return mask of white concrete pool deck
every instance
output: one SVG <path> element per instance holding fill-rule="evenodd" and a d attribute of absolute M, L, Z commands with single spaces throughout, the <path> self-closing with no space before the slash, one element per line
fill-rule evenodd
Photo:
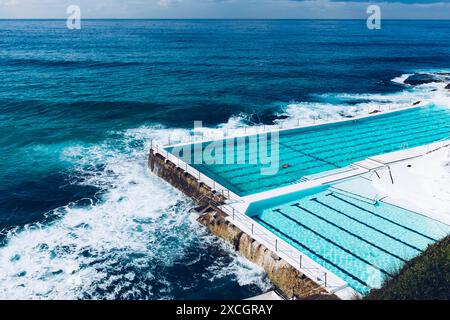
<path fill-rule="evenodd" d="M 389 164 L 395 184 L 391 183 L 388 173 L 381 170 L 377 176 L 372 176 L 370 187 L 378 194 L 385 194 L 386 198 L 383 201 L 421 214 L 450 225 L 450 141 L 447 141 L 447 146 L 428 153 L 426 155 L 407 159 Z"/>
<path fill-rule="evenodd" d="M 234 204 L 236 210 L 239 210 L 245 212 L 250 204 L 255 202 L 288 194 L 316 187 L 321 185 L 325 185 L 348 179 L 354 177 L 360 176 L 375 170 L 383 168 L 387 168 L 391 165 L 400 162 L 420 157 L 434 150 L 448 146 L 450 146 L 450 140 L 445 140 L 422 146 L 393 152 L 371 157 L 365 160 L 354 163 L 349 166 L 347 171 L 337 173 L 328 175 L 324 172 L 324 176 L 316 179 L 302 182 L 279 188 L 263 192 L 241 197 L 242 201 Z"/>

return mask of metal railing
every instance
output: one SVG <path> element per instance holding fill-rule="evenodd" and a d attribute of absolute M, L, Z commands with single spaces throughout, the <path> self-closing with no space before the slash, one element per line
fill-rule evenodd
<path fill-rule="evenodd" d="M 228 200 L 236 202 L 243 202 L 242 199 L 227 188 L 223 186 L 214 180 L 203 174 L 198 170 L 194 168 L 190 165 L 181 159 L 177 157 L 168 151 L 163 147 L 159 146 L 157 142 L 151 141 L 151 149 L 155 154 L 159 154 L 165 158 L 166 160 L 171 162 L 178 167 L 182 169 L 193 177 L 198 180 L 199 183 L 203 183 L 208 186 L 218 194 L 220 194 Z"/>
<path fill-rule="evenodd" d="M 254 238 L 259 238 L 257 240 L 268 248 L 273 250 L 275 253 L 285 255 L 284 260 L 311 279 L 325 287 L 330 288 L 328 281 L 328 273 L 323 268 L 319 267 L 308 257 L 302 254 L 291 245 L 276 236 L 271 232 L 257 223 L 251 218 L 230 206 L 224 205 L 219 208 L 219 209 L 225 212 L 228 216 L 232 223 L 244 225 L 249 230 L 248 235 Z"/>
<path fill-rule="evenodd" d="M 216 128 L 209 130 L 213 133 L 209 136 L 208 131 L 202 131 L 198 134 L 178 136 L 175 138 L 169 134 L 167 137 L 167 143 L 160 143 L 164 146 L 188 143 L 199 143 L 213 140 L 230 138 L 240 136 L 246 136 L 252 134 L 258 134 L 269 133 L 274 131 L 294 129 L 319 124 L 325 124 L 331 122 L 349 121 L 384 112 L 397 111 L 420 107 L 418 106 L 414 106 L 394 108 L 390 105 L 386 105 L 375 108 L 366 109 L 367 113 L 346 117 L 342 117 L 342 119 L 334 119 L 330 121 L 331 114 L 327 113 L 323 113 L 311 118 L 312 122 L 308 124 L 302 123 L 300 119 L 294 119 L 286 123 L 281 123 L 270 125 L 254 125 L 246 127 L 231 129 L 226 128 L 222 129 Z M 237 132 L 230 134 L 230 132 L 234 130 Z"/>
<path fill-rule="evenodd" d="M 238 227 L 244 226 L 247 230 L 249 235 L 276 253 L 282 255 L 284 260 L 292 266 L 317 283 L 324 286 L 325 288 L 337 290 L 347 285 L 337 286 L 330 286 L 329 279 L 332 275 L 334 279 L 336 276 L 325 271 L 326 269 L 302 253 L 297 249 L 275 235 L 267 229 L 261 226 L 250 217 L 243 213 L 228 204 L 220 205 L 218 208 L 228 215 L 230 221 Z M 156 154 L 160 154 L 167 161 L 169 161 L 189 174 L 200 182 L 210 187 L 215 193 L 223 196 L 223 198 L 232 202 L 244 202 L 241 198 L 228 189 L 202 173 L 152 140 L 151 143 L 151 150 Z M 265 125 L 252 127 L 251 134 L 266 133 L 280 129 L 294 129 L 302 126 L 298 120 L 296 125 L 285 127 L 281 124 L 277 126 L 269 126 L 269 130 Z M 205 137 L 202 133 L 200 139 L 195 139 L 195 136 L 190 135 L 186 141 L 181 141 L 178 143 L 188 142 L 195 143 L 204 142 Z M 433 147 L 433 150 L 427 150 L 427 154 L 443 147 L 450 146 L 449 138 L 442 139 L 442 145 Z M 380 108 L 376 110 L 377 112 L 386 111 L 392 111 L 391 106 L 385 106 L 384 111 Z M 230 137 L 226 128 L 222 138 Z M 169 136 L 167 145 L 171 145 L 174 140 Z M 304 177 L 300 180 L 311 180 L 311 177 Z M 244 129 L 244 134 L 248 135 L 250 130 Z M 322 118 L 314 118 L 314 125 L 317 120 Z M 368 114 L 373 114 L 375 110 L 371 110 Z M 361 117 L 357 116 L 352 118 L 354 119 Z M 220 204 L 216 203 L 213 205 L 217 206 Z M 327 123 L 328 119 L 322 123 Z M 399 108 L 399 110 L 404 109 L 408 108 Z"/>
<path fill-rule="evenodd" d="M 240 225 L 248 229 L 248 234 L 263 244 L 268 248 L 272 249 L 276 254 L 284 255 L 283 259 L 292 266 L 317 283 L 329 289 L 333 288 L 329 282 L 329 274 L 322 267 L 288 243 L 276 236 L 271 232 L 258 224 L 250 217 L 234 208 L 228 203 L 221 205 L 214 203 L 218 208 L 228 215 L 230 221 L 240 228 Z M 159 154 L 164 158 L 185 171 L 195 178 L 200 182 L 204 183 L 217 193 L 221 194 L 224 198 L 233 202 L 244 202 L 239 197 L 229 190 L 203 174 L 199 171 L 166 150 L 152 140 L 151 149 L 155 154 Z"/>
<path fill-rule="evenodd" d="M 382 200 L 384 198 L 379 196 L 379 194 L 375 194 L 374 198 L 367 197 L 348 190 L 340 189 L 336 187 L 331 187 L 328 189 L 334 193 L 335 193 L 349 197 L 372 205 Z"/>

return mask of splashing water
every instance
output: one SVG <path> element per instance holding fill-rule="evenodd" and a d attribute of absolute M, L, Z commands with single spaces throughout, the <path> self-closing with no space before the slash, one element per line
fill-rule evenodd
<path fill-rule="evenodd" d="M 100 146 L 67 148 L 61 156 L 76 163 L 76 168 L 72 173 L 73 183 L 98 186 L 97 199 L 84 199 L 47 213 L 53 220 L 50 224 L 37 223 L 9 230 L 5 237 L 6 245 L 0 248 L 0 281 L 1 285 L 0 298 L 7 299 L 76 299 L 80 298 L 135 299 L 214 298 L 242 298 L 269 288 L 269 284 L 260 269 L 238 257 L 222 242 L 207 234 L 195 220 L 195 214 L 188 212 L 193 205 L 188 199 L 158 178 L 148 173 L 145 164 L 146 154 L 141 150 L 146 150 L 142 137 L 165 135 L 167 130 L 148 127 L 126 131 L 120 146 L 110 141 Z M 215 286 L 229 286 L 231 290 L 220 295 Z"/>
<path fill-rule="evenodd" d="M 61 150 L 60 159 L 73 164 L 69 179 L 71 184 L 93 186 L 98 190 L 94 197 L 83 199 L 58 208 L 47 213 L 45 222 L 34 223 L 4 231 L 3 239 L 4 245 L 0 249 L 0 298 L 9 299 L 104 299 L 161 299 L 242 298 L 268 290 L 271 286 L 261 269 L 239 257 L 223 242 L 208 234 L 195 220 L 195 215 L 189 211 L 193 204 L 187 198 L 160 179 L 149 173 L 146 167 L 146 151 L 151 140 L 165 141 L 169 134 L 176 139 L 186 138 L 191 131 L 183 129 L 166 129 L 161 126 L 145 126 L 114 133 L 101 145 L 71 145 Z M 327 120 L 337 120 L 350 115 L 361 115 L 380 105 L 389 105 L 394 109 L 410 106 L 413 101 L 420 100 L 427 104 L 450 105 L 444 83 L 432 83 L 409 88 L 394 94 L 385 95 L 369 94 L 365 95 L 333 94 L 322 95 L 323 103 L 304 102 L 287 104 L 283 112 L 287 117 L 277 120 L 275 124 L 296 122 L 307 125 L 320 115 L 328 114 Z M 229 118 L 228 122 L 215 128 L 205 128 L 211 136 L 221 136 L 224 129 L 233 129 L 236 134 L 248 129 L 248 115 L 243 114 Z M 393 80 L 404 83 L 407 74 Z"/>

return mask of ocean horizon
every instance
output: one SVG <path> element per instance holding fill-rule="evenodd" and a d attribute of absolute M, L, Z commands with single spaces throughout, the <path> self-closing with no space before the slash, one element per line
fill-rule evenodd
<path fill-rule="evenodd" d="M 383 20 L 382 30 L 367 30 L 366 20 L 341 19 L 83 19 L 81 30 L 68 30 L 63 19 L 0 19 L 0 191 L 0 299 L 242 299 L 265 292 L 272 287 L 263 270 L 236 254 L 232 248 L 197 224 L 190 199 L 148 171 L 147 157 L 152 139 L 165 141 L 169 135 L 188 136 L 196 119 L 212 130 L 230 129 L 241 130 L 248 126 L 287 123 L 292 120 L 305 125 L 324 114 L 335 120 L 364 113 L 369 108 L 380 106 L 402 108 L 418 101 L 448 105 L 448 96 L 433 83 L 410 87 L 403 82 L 409 75 L 419 73 L 431 77 L 450 72 L 450 20 Z"/>

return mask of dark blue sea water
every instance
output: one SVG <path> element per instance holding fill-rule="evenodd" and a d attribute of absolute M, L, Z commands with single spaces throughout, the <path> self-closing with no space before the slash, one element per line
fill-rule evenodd
<path fill-rule="evenodd" d="M 150 139 L 164 139 L 171 133 L 186 134 L 195 119 L 210 127 L 236 127 L 260 123 L 270 124 L 280 118 L 307 122 L 314 115 L 323 112 L 331 113 L 338 117 L 344 112 L 358 112 L 373 105 L 386 104 L 401 106 L 424 99 L 437 104 L 449 103 L 439 84 L 410 87 L 401 84 L 402 75 L 416 72 L 439 73 L 450 69 L 450 21 L 384 21 L 382 30 L 368 30 L 364 21 L 229 21 L 163 20 L 137 21 L 83 21 L 81 30 L 67 30 L 64 21 L 4 21 L 0 26 L 0 231 L 0 298 L 100 298 L 119 299 L 244 298 L 261 292 L 271 287 L 260 270 L 234 254 L 231 250 L 196 224 L 189 200 L 146 171 L 146 155 Z"/>

